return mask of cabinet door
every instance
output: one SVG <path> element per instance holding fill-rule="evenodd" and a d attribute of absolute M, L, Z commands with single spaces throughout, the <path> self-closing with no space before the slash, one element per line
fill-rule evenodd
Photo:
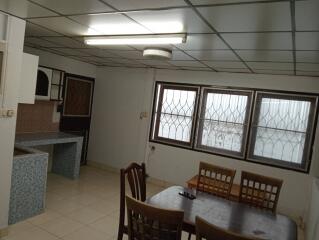
<path fill-rule="evenodd" d="M 38 64 L 39 58 L 40 57 L 29 54 L 24 53 L 23 55 L 23 59 L 21 71 L 20 92 L 19 99 L 19 103 L 21 103 L 34 104 L 35 98 L 35 94 L 37 78 Z"/>

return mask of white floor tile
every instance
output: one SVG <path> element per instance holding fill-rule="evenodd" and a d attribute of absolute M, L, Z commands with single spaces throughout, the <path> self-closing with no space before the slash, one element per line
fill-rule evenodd
<path fill-rule="evenodd" d="M 62 239 L 69 240 L 106 240 L 111 238 L 112 237 L 104 233 L 97 231 L 95 229 L 86 226 L 78 230 L 63 237 Z"/>
<path fill-rule="evenodd" d="M 62 237 L 75 231 L 79 229 L 84 226 L 84 225 L 71 219 L 70 219 L 63 217 L 59 217 L 59 218 L 49 221 L 39 226 L 40 227 L 50 233 L 58 237 Z"/>

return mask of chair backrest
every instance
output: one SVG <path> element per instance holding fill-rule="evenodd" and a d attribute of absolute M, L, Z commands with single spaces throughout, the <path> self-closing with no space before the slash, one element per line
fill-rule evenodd
<path fill-rule="evenodd" d="M 125 169 L 121 169 L 120 174 L 120 214 L 119 223 L 118 236 L 118 240 L 122 240 L 124 232 L 127 235 L 127 226 L 125 226 L 125 205 L 126 185 L 126 180 L 127 180 L 130 188 L 132 197 L 141 201 L 146 201 L 146 179 L 145 164 L 143 163 L 140 165 L 136 163 L 132 163 Z"/>
<path fill-rule="evenodd" d="M 121 169 L 121 199 L 122 197 L 125 201 L 125 187 L 126 177 L 129 184 L 132 196 L 134 198 L 141 201 L 145 201 L 146 197 L 146 179 L 145 164 L 143 163 L 140 165 L 136 163 L 132 163 L 125 169 Z"/>
<path fill-rule="evenodd" d="M 196 240 L 200 240 L 204 239 L 209 240 L 258 240 L 257 238 L 240 235 L 229 231 L 224 230 L 216 226 L 209 223 L 203 219 L 197 216 L 196 219 Z"/>
<path fill-rule="evenodd" d="M 278 200 L 283 181 L 279 179 L 272 178 L 257 174 L 244 171 L 242 171 L 240 188 L 240 192 L 239 201 L 248 204 L 252 206 L 269 210 L 275 213 L 277 206 Z"/>
<path fill-rule="evenodd" d="M 197 186 L 197 191 L 200 191 L 209 193 L 225 198 L 229 198 L 236 170 L 229 169 L 202 162 L 200 162 Z"/>
<path fill-rule="evenodd" d="M 166 209 L 157 208 L 139 201 L 126 195 L 127 212 L 128 220 L 128 232 L 129 240 L 180 240 L 181 236 L 184 213 L 183 211 L 170 210 Z"/>

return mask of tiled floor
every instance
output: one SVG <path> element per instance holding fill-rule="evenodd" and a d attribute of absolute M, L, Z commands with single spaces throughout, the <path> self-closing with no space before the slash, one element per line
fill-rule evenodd
<path fill-rule="evenodd" d="M 74 181 L 49 173 L 47 187 L 46 209 L 45 213 L 9 227 L 9 235 L 1 240 L 54 240 L 58 239 L 71 240 L 112 240 L 117 238 L 118 223 L 119 215 L 119 174 L 109 172 L 89 167 L 81 167 L 80 179 Z M 148 184 L 147 189 L 148 196 L 152 195 L 162 190 L 159 186 Z"/>
<path fill-rule="evenodd" d="M 59 239 L 68 240 L 113 240 L 117 239 L 117 235 L 119 214 L 119 174 L 109 172 L 90 167 L 81 167 L 80 179 L 73 181 L 57 175 L 49 174 L 48 179 L 47 188 L 46 209 L 45 213 L 9 227 L 9 235 L 1 240 L 55 240 Z M 162 190 L 162 188 L 152 184 L 147 184 L 147 196 L 150 196 Z M 183 232 L 183 239 L 187 240 L 187 234 Z M 125 240 L 128 238 L 124 234 Z"/>

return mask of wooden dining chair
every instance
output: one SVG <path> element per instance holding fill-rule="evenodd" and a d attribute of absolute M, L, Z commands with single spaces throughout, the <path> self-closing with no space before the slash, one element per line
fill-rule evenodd
<path fill-rule="evenodd" d="M 125 207 L 126 185 L 126 181 L 128 182 L 130 189 L 132 197 L 143 202 L 146 200 L 146 177 L 145 164 L 143 163 L 140 165 L 136 163 L 132 163 L 125 169 L 121 169 L 120 174 L 120 212 L 119 223 L 118 236 L 118 240 L 123 240 L 123 233 L 128 234 L 128 229 L 125 223 Z"/>
<path fill-rule="evenodd" d="M 228 199 L 230 195 L 231 190 L 236 172 L 236 170 L 234 170 L 217 166 L 203 162 L 200 162 L 199 169 L 198 179 L 197 184 L 197 191 L 199 191 L 214 194 L 214 195 Z"/>
<path fill-rule="evenodd" d="M 180 240 L 181 236 L 184 214 L 184 212 L 182 211 L 163 209 L 151 206 L 128 196 L 126 196 L 127 211 L 128 221 L 128 239 L 131 240 Z"/>
<path fill-rule="evenodd" d="M 273 212 L 276 212 L 277 205 L 281 188 L 283 183 L 283 181 L 279 179 L 268 177 L 261 175 L 244 171 L 242 171 L 240 188 L 240 192 L 239 201 L 246 204 L 256 207 L 269 210 Z"/>
<path fill-rule="evenodd" d="M 214 225 L 209 223 L 203 219 L 197 216 L 196 217 L 196 240 L 204 240 L 202 239 L 211 240 L 258 240 L 258 238 L 250 237 L 237 234 L 220 228 Z"/>

